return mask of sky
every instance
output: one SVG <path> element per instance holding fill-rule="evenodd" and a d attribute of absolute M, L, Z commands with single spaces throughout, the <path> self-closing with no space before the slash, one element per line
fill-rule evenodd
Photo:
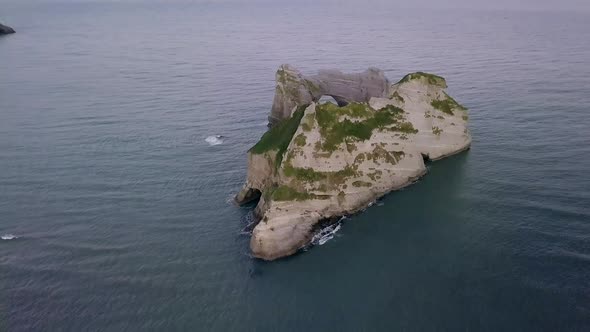
<path fill-rule="evenodd" d="M 304 3 L 309 2 L 315 3 L 320 2 L 330 3 L 336 5 L 350 5 L 365 4 L 369 3 L 374 4 L 392 6 L 399 6 L 405 8 L 456 8 L 473 9 L 514 10 L 545 10 L 586 11 L 590 11 L 590 0 L 408 0 L 299 0 L 0 0 L 0 3 L 59 3 L 70 2 L 74 3 L 79 2 L 165 2 L 172 1 L 176 2 L 211 3 L 230 3 L 234 2 L 255 4 L 256 3 L 271 2 L 275 5 L 283 1 L 292 5 L 298 2 Z"/>

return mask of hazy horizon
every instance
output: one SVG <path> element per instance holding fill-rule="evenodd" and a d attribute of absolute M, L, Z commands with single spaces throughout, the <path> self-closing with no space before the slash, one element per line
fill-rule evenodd
<path fill-rule="evenodd" d="M 189 3 L 202 4 L 206 3 L 241 4 L 247 3 L 252 5 L 266 3 L 275 5 L 286 4 L 293 5 L 297 3 L 303 4 L 316 3 L 334 4 L 340 6 L 345 6 L 362 4 L 368 6 L 396 6 L 400 8 L 417 9 L 424 9 L 428 8 L 437 9 L 459 9 L 482 10 L 515 10 L 538 11 L 590 11 L 590 1 L 580 0 L 563 0 L 558 3 L 548 0 L 519 0 L 515 1 L 507 0 L 498 0 L 493 2 L 485 0 L 449 0 L 444 2 L 429 0 L 415 0 L 410 3 L 403 1 L 372 0 L 364 1 L 350 0 L 346 1 L 328 0 L 321 0 L 317 1 L 307 0 L 256 0 L 252 1 L 244 0 L 175 0 L 171 1 L 155 0 L 28 0 L 24 1 L 16 0 L 0 0 L 0 4 L 12 4 L 63 3 L 150 3 L 148 2 L 157 3 L 165 2 L 172 3 Z M 0 17 L 4 14 L 0 12 Z"/>

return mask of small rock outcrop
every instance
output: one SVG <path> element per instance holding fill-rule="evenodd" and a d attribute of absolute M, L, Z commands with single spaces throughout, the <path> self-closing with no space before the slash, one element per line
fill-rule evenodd
<path fill-rule="evenodd" d="M 15 30 L 10 27 L 4 25 L 0 23 L 0 35 L 6 34 L 10 34 L 15 33 Z"/>
<path fill-rule="evenodd" d="M 396 83 L 391 85 L 381 70 L 371 69 L 359 74 L 344 74 L 337 71 L 322 71 L 319 75 L 306 77 L 287 65 L 282 65 L 277 73 L 277 86 L 270 121 L 273 125 L 248 152 L 248 172 L 246 182 L 235 200 L 240 204 L 259 199 L 255 212 L 262 219 L 253 230 L 250 246 L 254 257 L 271 260 L 293 254 L 309 243 L 321 221 L 359 211 L 384 194 L 411 184 L 426 173 L 424 159 L 437 160 L 470 148 L 471 138 L 467 125 L 467 110 L 445 92 L 447 86 L 444 78 L 423 72 L 409 74 Z M 331 103 L 317 103 L 322 95 L 332 95 L 339 105 Z"/>

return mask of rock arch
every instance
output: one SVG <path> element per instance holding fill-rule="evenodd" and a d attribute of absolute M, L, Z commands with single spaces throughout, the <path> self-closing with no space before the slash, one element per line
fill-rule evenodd
<path fill-rule="evenodd" d="M 383 71 L 376 68 L 370 68 L 360 73 L 343 73 L 337 70 L 320 70 L 317 75 L 305 76 L 289 65 L 283 64 L 276 72 L 276 89 L 269 121 L 271 125 L 275 124 L 284 119 L 289 118 L 296 107 L 318 101 L 324 95 L 332 97 L 341 107 L 353 102 L 367 102 L 373 97 L 387 97 L 390 84 Z"/>

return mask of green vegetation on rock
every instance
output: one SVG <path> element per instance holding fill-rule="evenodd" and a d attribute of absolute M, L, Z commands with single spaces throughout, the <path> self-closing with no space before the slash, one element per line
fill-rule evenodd
<path fill-rule="evenodd" d="M 373 184 L 368 182 L 362 181 L 355 181 L 351 184 L 355 187 L 371 187 L 372 185 Z"/>
<path fill-rule="evenodd" d="M 307 183 L 324 181 L 331 186 L 337 186 L 344 183 L 349 178 L 356 175 L 356 165 L 352 166 L 347 166 L 343 169 L 338 171 L 317 171 L 311 168 L 293 167 L 289 159 L 285 163 L 283 170 L 285 176 L 290 177 L 302 182 L 307 182 Z"/>
<path fill-rule="evenodd" d="M 388 163 L 394 165 L 400 160 L 404 157 L 404 153 L 401 151 L 397 151 L 389 152 L 382 147 L 378 146 L 371 152 L 366 152 L 366 160 L 371 160 L 377 164 L 380 164 L 379 160 L 383 160 Z"/>
<path fill-rule="evenodd" d="M 452 115 L 454 115 L 451 104 L 447 101 L 449 100 L 433 100 L 431 103 L 432 106 L 436 109 L 445 113 Z"/>
<path fill-rule="evenodd" d="M 468 109 L 467 108 L 460 104 L 446 93 L 444 93 L 445 97 L 445 99 L 441 100 L 434 100 L 430 103 L 434 108 L 448 114 L 453 115 L 454 115 L 453 110 L 458 110 L 465 111 Z"/>
<path fill-rule="evenodd" d="M 446 82 L 444 78 L 440 76 L 428 73 L 422 72 L 414 72 L 416 73 L 412 73 L 408 74 L 401 79 L 398 83 L 406 83 L 416 79 L 424 79 L 430 84 L 445 88 L 447 87 Z"/>
<path fill-rule="evenodd" d="M 338 186 L 345 183 L 348 178 L 352 177 L 357 175 L 357 170 L 356 170 L 358 166 L 354 165 L 355 166 L 347 166 L 343 169 L 338 171 L 332 172 L 326 172 L 326 175 L 327 181 L 330 185 L 334 186 Z"/>
<path fill-rule="evenodd" d="M 302 117 L 303 117 L 304 111 L 307 106 L 300 106 L 289 119 L 286 119 L 270 128 L 261 138 L 258 143 L 248 151 L 255 154 L 261 154 L 273 150 L 277 151 L 275 162 L 275 166 L 278 167 L 282 161 L 284 153 L 292 139 L 298 127 Z"/>
<path fill-rule="evenodd" d="M 289 177 L 293 177 L 300 181 L 307 182 L 311 182 L 318 181 L 322 180 L 326 178 L 326 174 L 323 172 L 318 172 L 311 168 L 305 168 L 293 167 L 290 162 L 285 164 L 284 170 L 284 174 Z"/>
<path fill-rule="evenodd" d="M 331 103 L 324 103 L 316 107 L 316 118 L 319 125 L 323 140 L 322 150 L 331 152 L 336 150 L 340 143 L 354 141 L 361 141 L 369 139 L 375 129 L 383 129 L 397 122 L 403 118 L 403 110 L 397 107 L 390 105 L 377 111 L 373 110 L 368 104 L 352 103 L 343 107 L 339 107 Z"/>
<path fill-rule="evenodd" d="M 392 130 L 399 131 L 404 133 L 413 134 L 418 133 L 418 130 L 414 128 L 412 123 L 410 122 L 403 122 L 398 125 L 392 128 Z"/>
<path fill-rule="evenodd" d="M 294 141 L 297 146 L 301 147 L 305 146 L 306 142 L 306 136 L 302 133 L 301 133 L 295 137 Z"/>
<path fill-rule="evenodd" d="M 371 180 L 375 182 L 381 179 L 381 176 L 383 172 L 380 170 L 375 170 L 374 172 L 365 174 L 371 179 Z"/>

